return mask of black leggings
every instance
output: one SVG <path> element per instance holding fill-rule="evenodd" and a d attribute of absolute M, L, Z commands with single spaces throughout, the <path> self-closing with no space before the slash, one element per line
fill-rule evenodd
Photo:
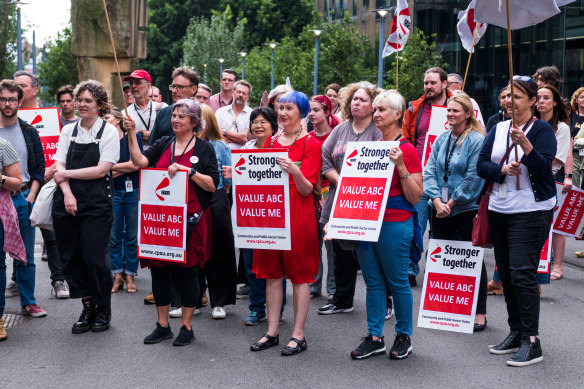
<path fill-rule="evenodd" d="M 189 308 L 195 308 L 199 295 L 199 284 L 197 274 L 198 270 L 197 266 L 189 267 L 181 267 L 169 265 L 170 266 L 157 267 L 151 266 L 152 288 L 156 306 L 163 306 L 170 305 L 171 299 L 171 284 L 176 285 L 180 291 L 180 305 Z"/>

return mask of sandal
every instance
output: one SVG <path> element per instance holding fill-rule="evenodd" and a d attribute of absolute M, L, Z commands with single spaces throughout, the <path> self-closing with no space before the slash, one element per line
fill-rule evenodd
<path fill-rule="evenodd" d="M 501 288 L 496 287 L 494 281 L 492 281 L 492 280 L 488 282 L 487 287 L 487 295 L 503 295 L 503 290 L 502 286 Z"/>
<path fill-rule="evenodd" d="M 129 275 L 127 275 L 126 278 L 126 292 L 129 293 L 136 293 L 137 291 L 137 289 L 134 283 L 134 277 Z"/>
<path fill-rule="evenodd" d="M 111 288 L 111 293 L 116 293 L 122 289 L 123 289 L 124 281 L 123 277 L 119 273 L 115 275 L 112 290 Z"/>
<path fill-rule="evenodd" d="M 560 272 L 556 270 L 553 270 L 550 277 L 551 280 L 559 280 L 563 278 L 563 273 Z"/>
<path fill-rule="evenodd" d="M 291 347 L 287 346 L 281 351 L 281 355 L 285 356 L 289 356 L 298 354 L 307 349 L 307 344 L 305 339 L 300 340 L 296 338 L 291 338 L 290 341 L 294 341 L 297 345 L 295 347 Z"/>
<path fill-rule="evenodd" d="M 250 350 L 253 351 L 261 351 L 271 347 L 279 344 L 279 336 L 277 335 L 274 337 L 267 333 L 262 337 L 264 337 L 268 340 L 264 342 L 259 341 L 250 346 Z"/>
<path fill-rule="evenodd" d="M 584 251 L 577 251 L 576 253 L 575 251 L 575 256 L 579 258 L 584 258 Z"/>

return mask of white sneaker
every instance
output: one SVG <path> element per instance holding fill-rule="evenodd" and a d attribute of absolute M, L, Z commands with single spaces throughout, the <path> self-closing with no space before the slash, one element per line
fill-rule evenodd
<path fill-rule="evenodd" d="M 174 318 L 182 318 L 182 309 L 180 308 L 178 308 L 169 312 L 169 317 Z"/>
<path fill-rule="evenodd" d="M 219 307 L 214 307 L 212 311 L 212 318 L 217 320 L 226 318 L 226 313 L 223 307 L 217 306 Z"/>
<path fill-rule="evenodd" d="M 63 281 L 56 281 L 54 285 L 53 284 L 53 289 L 56 295 L 57 299 L 66 299 L 70 297 L 70 292 L 67 284 Z"/>

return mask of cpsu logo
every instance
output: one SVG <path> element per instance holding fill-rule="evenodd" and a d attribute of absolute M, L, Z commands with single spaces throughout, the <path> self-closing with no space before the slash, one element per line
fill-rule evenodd
<path fill-rule="evenodd" d="M 168 177 L 164 177 L 164 178 L 155 189 L 155 193 L 159 200 L 163 201 L 165 200 L 163 196 L 167 196 L 171 194 L 169 190 L 162 190 L 170 185 L 170 181 Z M 160 195 L 159 193 L 160 190 Z"/>
<path fill-rule="evenodd" d="M 437 259 L 441 259 L 441 255 L 440 254 L 442 250 L 441 247 L 437 247 L 430 255 L 430 257 L 433 262 L 437 262 Z"/>
<path fill-rule="evenodd" d="M 43 120 L 42 116 L 38 114 L 37 114 L 30 124 L 34 126 L 38 129 L 44 128 L 44 125 L 40 124 Z"/>
<path fill-rule="evenodd" d="M 347 162 L 346 162 L 348 166 L 352 166 L 352 163 L 356 162 L 358 160 L 355 158 L 357 155 L 357 150 L 352 151 L 354 152 L 349 153 L 351 154 L 347 157 Z"/>
<path fill-rule="evenodd" d="M 245 166 L 241 166 L 245 164 L 245 159 L 242 157 L 241 157 L 234 167 L 235 172 L 240 175 L 242 175 L 242 171 L 246 171 L 246 167 Z"/>

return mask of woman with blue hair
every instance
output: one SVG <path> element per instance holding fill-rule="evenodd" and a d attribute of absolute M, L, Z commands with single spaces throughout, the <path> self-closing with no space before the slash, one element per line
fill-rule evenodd
<path fill-rule="evenodd" d="M 321 167 L 321 143 L 308 134 L 301 124 L 301 120 L 307 116 L 310 108 L 307 96 L 301 92 L 293 91 L 282 96 L 279 102 L 278 119 L 284 130 L 279 134 L 268 138 L 263 148 L 287 149 L 289 155 L 285 158 L 278 158 L 277 162 L 289 175 L 291 250 L 253 250 L 253 272 L 261 279 L 266 279 L 266 295 L 268 322 L 268 331 L 261 339 L 250 347 L 251 351 L 260 351 L 279 344 L 279 319 L 282 302 L 283 286 L 282 282 L 284 275 L 293 283 L 294 315 L 294 326 L 291 339 L 281 353 L 285 356 L 298 354 L 308 348 L 304 335 L 304 328 L 310 301 L 309 284 L 314 282 L 315 275 L 318 271 L 318 262 L 319 258 L 315 208 L 314 209 L 312 192 L 317 183 Z"/>

